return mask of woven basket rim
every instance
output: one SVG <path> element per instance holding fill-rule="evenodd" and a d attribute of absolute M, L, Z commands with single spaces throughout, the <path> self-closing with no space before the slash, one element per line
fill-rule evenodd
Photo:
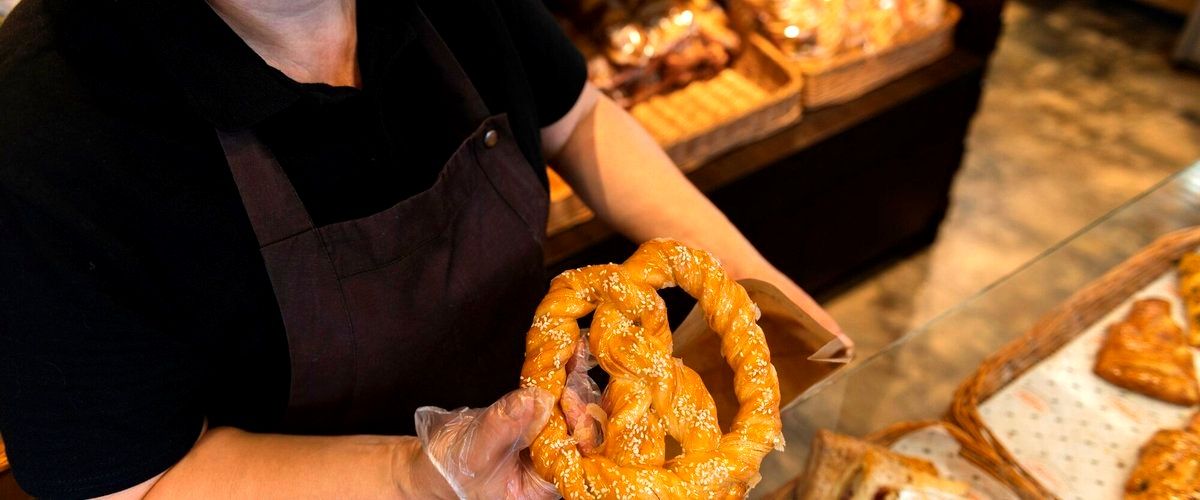
<path fill-rule="evenodd" d="M 1182 254 L 1200 245 L 1200 226 L 1194 226 L 1167 233 L 1074 293 L 1069 298 L 1046 313 L 1028 330 L 985 359 L 975 373 L 962 382 L 956 391 L 948 417 L 950 421 L 964 431 L 979 446 L 990 450 L 1009 469 L 1006 473 L 1027 482 L 1037 493 L 1036 497 L 1052 498 L 1056 497 L 1014 458 L 990 430 L 979 412 L 979 406 L 1000 390 L 1080 335 L 1116 306 L 1122 303 L 1147 284 L 1171 269 Z M 1115 302 L 1110 307 L 1098 307 Z"/>
<path fill-rule="evenodd" d="M 1022 498 L 1037 498 L 1038 492 L 1027 484 L 1012 475 L 1002 458 L 994 453 L 990 448 L 982 446 L 967 433 L 951 422 L 944 420 L 921 420 L 898 422 L 864 436 L 864 440 L 886 447 L 890 446 L 909 434 L 935 426 L 943 427 L 960 446 L 959 455 L 1000 483 L 1011 492 Z"/>
<path fill-rule="evenodd" d="M 690 130 L 673 141 L 660 145 L 665 149 L 689 142 L 706 135 L 712 134 L 744 120 L 759 112 L 773 107 L 790 99 L 796 99 L 796 106 L 799 106 L 799 94 L 802 88 L 802 77 L 795 66 L 788 62 L 785 56 L 781 53 L 764 37 L 756 33 L 752 33 L 744 36 L 753 49 L 749 49 L 740 57 L 750 57 L 749 52 L 757 50 L 766 61 L 774 64 L 777 68 L 784 71 L 788 76 L 788 81 L 752 107 L 746 109 L 724 121 L 707 128 Z M 682 92 L 685 87 L 660 95 L 665 97 L 677 92 Z M 731 66 L 721 71 L 738 71 Z"/>
<path fill-rule="evenodd" d="M 901 31 L 891 44 L 877 51 L 867 52 L 859 48 L 840 53 L 832 57 L 792 57 L 791 61 L 803 75 L 807 76 L 835 70 L 841 67 L 854 64 L 866 59 L 880 58 L 906 47 L 937 36 L 955 27 L 961 18 L 961 9 L 952 2 L 946 2 L 944 14 L 940 22 L 935 26 L 925 29 L 914 29 Z"/>

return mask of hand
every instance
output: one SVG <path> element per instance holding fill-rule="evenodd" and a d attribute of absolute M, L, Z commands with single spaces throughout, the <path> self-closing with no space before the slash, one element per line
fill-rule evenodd
<path fill-rule="evenodd" d="M 610 409 L 604 404 L 599 387 L 586 372 L 597 364 L 588 350 L 588 340 L 585 334 L 577 344 L 574 354 L 566 365 L 567 376 L 561 400 L 561 408 L 570 434 L 576 442 L 580 452 L 588 457 L 600 451 L 604 441 L 604 430 L 607 423 L 607 416 Z"/>
<path fill-rule="evenodd" d="M 530 387 L 511 392 L 486 409 L 461 409 L 449 411 L 434 407 L 421 407 L 415 414 L 416 428 L 425 456 L 444 480 L 444 485 L 434 478 L 422 483 L 451 489 L 458 498 L 552 499 L 559 498 L 554 485 L 539 478 L 521 452 L 528 447 L 547 422 L 553 402 L 553 395 L 539 388 Z"/>

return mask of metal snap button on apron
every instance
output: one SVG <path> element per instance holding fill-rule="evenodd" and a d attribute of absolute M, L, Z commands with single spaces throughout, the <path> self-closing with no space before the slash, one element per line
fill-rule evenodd
<path fill-rule="evenodd" d="M 484 133 L 483 138 L 484 145 L 489 148 L 491 148 L 497 145 L 499 141 L 499 134 L 493 129 L 489 129 Z"/>

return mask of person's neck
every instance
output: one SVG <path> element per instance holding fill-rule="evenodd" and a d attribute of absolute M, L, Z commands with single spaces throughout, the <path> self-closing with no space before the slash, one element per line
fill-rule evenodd
<path fill-rule="evenodd" d="M 360 86 L 360 81 L 356 54 L 357 44 L 356 9 L 354 0 L 207 0 L 210 6 L 264 61 L 297 82 L 308 83 L 324 83 L 337 86 Z"/>

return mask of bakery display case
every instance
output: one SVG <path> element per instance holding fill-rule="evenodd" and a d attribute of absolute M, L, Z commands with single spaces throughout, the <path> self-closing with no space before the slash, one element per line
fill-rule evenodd
<path fill-rule="evenodd" d="M 805 108 L 816 108 L 849 101 L 917 68 L 927 65 L 943 57 L 953 49 L 953 30 L 961 15 L 957 5 L 941 0 L 731 0 L 731 8 L 744 31 L 763 34 L 779 47 L 803 76 L 805 85 L 802 95 Z"/>
<path fill-rule="evenodd" d="M 798 71 L 773 43 L 757 33 L 735 31 L 723 6 L 710 0 L 658 0 L 650 1 L 562 1 L 556 10 L 560 23 L 586 59 L 591 83 L 627 110 L 655 137 L 675 163 L 687 172 L 728 149 L 761 138 L 801 118 L 801 79 Z"/>
<path fill-rule="evenodd" d="M 802 108 L 815 108 L 849 101 L 917 68 L 942 58 L 953 49 L 952 31 L 960 16 L 959 8 L 942 0 L 916 0 L 876 2 L 732 0 L 724 7 L 709 0 L 581 1 L 560 2 L 556 10 L 561 24 L 587 59 L 591 82 L 630 111 L 685 173 L 696 169 L 710 159 L 734 147 L 760 139 L 802 118 Z M 552 183 L 552 213 L 548 228 L 551 236 L 591 218 L 591 214 L 563 183 Z"/>
<path fill-rule="evenodd" d="M 833 375 L 828 382 L 786 404 L 782 411 L 787 450 L 769 456 L 762 466 L 763 481 L 753 495 L 762 498 L 827 498 L 813 493 L 814 487 L 833 481 L 851 499 L 864 488 L 902 483 L 894 479 L 865 481 L 878 473 L 813 481 L 821 465 L 837 458 L 865 471 L 870 462 L 835 451 L 828 433 L 848 436 L 918 461 L 914 467 L 927 471 L 930 463 L 940 479 L 923 481 L 926 485 L 948 480 L 969 484 L 976 498 L 1165 498 L 1180 491 L 1194 492 L 1197 461 L 1195 351 L 1191 338 L 1196 299 L 1195 257 L 1187 257 L 1200 248 L 1200 207 L 1195 203 L 1200 171 L 1199 163 L 1175 175 L 1048 250 L 1018 270 L 858 364 Z"/>
<path fill-rule="evenodd" d="M 550 4 L 565 18 L 591 12 L 588 22 L 566 21 L 591 62 L 593 81 L 631 109 L 701 190 L 717 204 L 769 260 L 803 286 L 819 294 L 838 286 L 878 261 L 925 245 L 935 234 L 947 207 L 949 187 L 962 159 L 964 136 L 979 99 L 981 81 L 1000 26 L 1001 0 L 964 0 L 955 4 L 900 2 L 883 10 L 895 14 L 901 5 L 918 14 L 923 9 L 940 14 L 931 24 L 901 29 L 869 45 L 843 43 L 847 49 L 830 57 L 857 54 L 856 63 L 838 65 L 840 74 L 860 73 L 852 78 L 869 85 L 835 99 L 843 102 L 816 108 L 804 106 L 805 91 L 822 88 L 819 80 L 804 77 L 803 66 L 766 30 L 747 30 L 738 25 L 746 7 L 738 2 L 561 0 Z M 551 272 L 619 259 L 634 247 L 595 218 L 565 184 L 551 180 L 552 205 L 545 259 Z M 703 23 L 724 17 L 695 14 L 721 8 L 738 38 L 737 43 L 720 42 L 724 29 L 709 30 Z M 616 43 L 615 41 L 677 40 L 674 45 Z M 908 41 L 928 46 L 914 60 Z M 662 52 L 696 52 L 669 62 Z M 641 66 L 630 64 L 628 54 L 641 52 Z M 587 28 L 607 16 L 609 29 Z M 888 57 L 921 63 L 896 66 Z M 851 87 L 836 82 L 832 87 L 841 93 Z M 685 84 L 678 75 L 691 75 Z"/>

